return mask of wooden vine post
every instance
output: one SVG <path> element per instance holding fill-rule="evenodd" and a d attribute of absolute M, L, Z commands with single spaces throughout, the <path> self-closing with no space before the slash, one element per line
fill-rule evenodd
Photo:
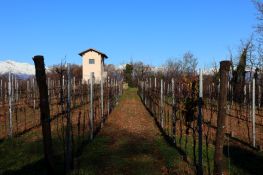
<path fill-rule="evenodd" d="M 8 90 L 9 104 L 9 126 L 8 137 L 11 138 L 13 137 L 13 133 L 12 118 L 12 86 L 11 73 L 9 72 L 8 86 Z"/>
<path fill-rule="evenodd" d="M 104 86 L 104 81 L 102 76 L 100 83 L 100 95 L 101 109 L 101 127 L 103 127 L 104 121 L 104 88 L 103 90 Z"/>
<path fill-rule="evenodd" d="M 163 88 L 164 90 L 163 85 L 163 79 L 161 79 L 161 86 L 160 93 L 161 91 L 160 95 L 161 93 L 160 100 L 161 100 L 160 104 L 161 102 L 160 107 L 161 110 L 160 115 L 160 119 L 161 127 L 163 130 L 164 126 L 164 118 L 163 120 L 164 115 L 163 117 L 164 110 L 163 95 Z"/>
<path fill-rule="evenodd" d="M 196 174 L 201 175 L 203 175 L 203 167 L 202 160 L 203 162 L 202 153 L 202 144 L 203 146 L 202 137 L 203 137 L 202 130 L 202 111 L 203 95 L 203 77 L 202 70 L 200 70 L 199 83 L 199 90 L 198 107 L 198 173 Z"/>
<path fill-rule="evenodd" d="M 36 78 L 39 89 L 40 101 L 39 105 L 40 109 L 40 114 L 42 129 L 44 152 L 45 161 L 47 166 L 48 174 L 53 174 L 54 170 L 53 152 L 52 145 L 52 140 L 50 122 L 50 112 L 48 95 L 48 91 L 46 81 L 46 77 L 44 61 L 44 57 L 39 55 L 38 56 L 34 56 L 33 59 L 35 66 L 36 74 Z"/>
<path fill-rule="evenodd" d="M 227 87 L 228 77 L 230 69 L 231 62 L 229 61 L 221 61 L 220 64 L 220 89 L 219 93 L 218 110 L 217 124 L 216 139 L 215 151 L 214 160 L 214 174 L 217 175 L 222 175 L 223 173 L 223 151 L 224 137 L 226 126 L 225 128 L 226 120 L 227 98 Z"/>
<path fill-rule="evenodd" d="M 66 146 L 65 163 L 65 171 L 68 175 L 73 168 L 73 147 L 72 129 L 71 112 L 71 79 L 70 68 L 70 64 L 67 64 L 67 80 L 68 78 L 67 85 L 67 116 L 66 133 L 66 139 L 65 137 L 66 142 Z"/>
<path fill-rule="evenodd" d="M 90 119 L 90 140 L 93 140 L 94 126 L 93 127 L 94 122 L 93 111 L 93 79 L 94 75 L 92 72 L 90 75 L 90 117 L 89 115 Z"/>
<path fill-rule="evenodd" d="M 252 136 L 253 142 L 252 140 L 253 146 L 254 147 L 256 147 L 256 124 L 255 109 L 256 107 L 255 102 L 256 98 L 255 97 L 255 78 L 253 78 L 252 85 Z"/>
<path fill-rule="evenodd" d="M 175 87 L 174 80 L 172 77 L 172 123 L 173 129 L 172 127 L 173 133 L 173 141 L 176 146 L 176 114 L 177 110 L 175 100 Z"/>

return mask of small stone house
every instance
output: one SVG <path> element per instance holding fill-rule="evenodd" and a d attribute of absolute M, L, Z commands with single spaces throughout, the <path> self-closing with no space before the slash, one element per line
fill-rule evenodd
<path fill-rule="evenodd" d="M 78 54 L 82 57 L 82 67 L 83 65 L 82 72 L 83 80 L 84 82 L 88 82 L 92 72 L 95 79 L 95 83 L 99 83 L 101 79 L 106 77 L 107 76 L 107 72 L 104 72 L 104 60 L 109 57 L 105 54 L 99 51 L 92 48 L 90 48 Z"/>

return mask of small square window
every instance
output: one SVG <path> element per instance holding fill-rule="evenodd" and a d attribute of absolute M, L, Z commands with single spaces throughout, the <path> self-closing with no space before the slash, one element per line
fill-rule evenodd
<path fill-rule="evenodd" d="M 89 59 L 89 64 L 95 64 L 95 60 L 93 59 Z"/>

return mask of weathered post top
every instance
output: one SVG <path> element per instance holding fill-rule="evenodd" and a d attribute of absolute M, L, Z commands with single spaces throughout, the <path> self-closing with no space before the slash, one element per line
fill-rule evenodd
<path fill-rule="evenodd" d="M 220 70 L 230 71 L 228 70 L 230 70 L 231 62 L 232 61 L 226 60 L 222 61 L 220 63 Z"/>
<path fill-rule="evenodd" d="M 46 72 L 43 72 L 44 69 L 45 71 L 44 58 L 42 55 L 37 55 L 33 57 L 33 60 L 35 64 L 36 73 L 40 73 L 41 75 Z"/>
<path fill-rule="evenodd" d="M 44 60 L 44 57 L 41 55 L 37 55 L 33 57 L 34 62 L 35 61 L 40 60 Z"/>

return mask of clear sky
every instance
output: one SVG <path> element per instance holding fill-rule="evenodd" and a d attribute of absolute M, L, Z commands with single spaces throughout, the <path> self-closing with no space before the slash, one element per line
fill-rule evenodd
<path fill-rule="evenodd" d="M 91 47 L 106 53 L 109 57 L 106 63 L 118 65 L 129 62 L 131 59 L 135 61 L 140 60 L 144 62 L 155 66 L 162 65 L 167 58 L 181 57 L 183 53 L 189 50 L 198 58 L 199 67 L 209 66 L 214 60 L 219 61 L 228 57 L 228 48 L 237 49 L 241 39 L 247 39 L 255 29 L 257 23 L 256 14 L 256 10 L 251 0 L 92 0 L 0 0 L 0 60 L 12 59 L 18 61 L 33 63 L 32 58 L 34 55 L 41 54 L 45 56 L 45 60 L 47 65 L 57 64 L 66 57 L 67 61 L 71 63 L 81 63 L 81 58 L 78 53 Z"/>

